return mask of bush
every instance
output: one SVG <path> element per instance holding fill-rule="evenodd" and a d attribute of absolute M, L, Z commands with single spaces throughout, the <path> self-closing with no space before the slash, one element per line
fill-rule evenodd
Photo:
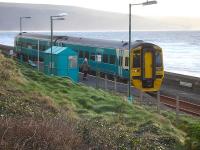
<path fill-rule="evenodd" d="M 5 58 L 4 56 L 0 54 L 0 82 L 8 81 L 12 79 L 17 75 L 17 71 L 14 61 L 10 59 Z"/>
<path fill-rule="evenodd" d="M 76 131 L 76 126 L 74 123 L 67 121 L 62 118 L 49 118 L 41 120 L 37 120 L 29 118 L 23 118 L 19 119 L 13 118 L 1 118 L 0 121 L 0 147 L 3 149 L 21 149 L 19 150 L 28 149 L 34 149 L 53 150 L 57 149 L 61 150 L 72 149 L 87 149 L 87 147 L 84 143 L 80 136 Z"/>
<path fill-rule="evenodd" d="M 118 124 L 114 125 L 109 124 L 108 122 L 98 118 L 94 118 L 94 119 L 85 120 L 79 123 L 79 132 L 82 136 L 87 145 L 93 149 L 103 150 L 122 149 L 130 148 L 131 147 L 130 142 L 132 138 L 131 133 L 128 129 Z"/>
<path fill-rule="evenodd" d="M 195 123 L 197 124 L 193 124 L 189 126 L 187 130 L 188 136 L 187 140 L 186 141 L 186 145 L 187 149 L 198 150 L 200 149 L 200 123 Z"/>

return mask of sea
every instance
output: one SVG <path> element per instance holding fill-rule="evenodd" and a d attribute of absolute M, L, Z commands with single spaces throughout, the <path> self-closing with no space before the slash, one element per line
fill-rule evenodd
<path fill-rule="evenodd" d="M 164 67 L 165 71 L 177 73 L 191 76 L 200 77 L 200 31 L 132 31 L 132 41 L 141 40 L 159 45 L 163 50 Z M 60 32 L 54 32 L 54 35 L 64 35 L 82 37 L 101 39 L 124 41 L 128 41 L 128 31 L 82 31 L 78 32 L 66 31 Z M 14 38 L 19 32 L 0 32 L 0 43 L 3 44 L 13 46 L 14 44 Z M 38 32 L 44 34 L 51 34 L 48 32 Z"/>

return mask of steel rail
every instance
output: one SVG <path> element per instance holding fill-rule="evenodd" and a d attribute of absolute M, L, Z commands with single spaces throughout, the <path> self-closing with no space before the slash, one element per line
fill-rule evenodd
<path fill-rule="evenodd" d="M 200 105 L 189 102 L 183 100 L 179 100 L 179 110 L 193 115 L 200 116 Z M 176 107 L 176 98 L 171 97 L 163 95 L 160 96 L 161 100 L 160 98 L 161 103 L 171 108 L 176 109 L 177 105 Z"/>

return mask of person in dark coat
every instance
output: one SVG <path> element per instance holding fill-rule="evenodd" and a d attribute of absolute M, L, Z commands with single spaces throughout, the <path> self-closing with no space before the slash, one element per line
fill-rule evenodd
<path fill-rule="evenodd" d="M 86 80 L 87 79 L 87 75 L 89 70 L 89 67 L 88 62 L 86 57 L 83 62 L 81 67 L 84 74 L 83 76 L 83 80 Z"/>

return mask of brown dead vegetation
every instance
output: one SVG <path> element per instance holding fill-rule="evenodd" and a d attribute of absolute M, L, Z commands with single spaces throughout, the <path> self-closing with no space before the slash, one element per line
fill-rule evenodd
<path fill-rule="evenodd" d="M 3 149 L 15 149 L 19 150 L 32 149 L 53 150 L 57 149 L 61 150 L 80 149 L 87 149 L 87 147 L 84 143 L 81 137 L 76 131 L 76 125 L 62 118 L 56 118 L 50 119 L 48 118 L 40 120 L 36 120 L 32 118 L 23 118 L 19 119 L 10 117 L 2 117 L 0 120 L 0 148 Z"/>

